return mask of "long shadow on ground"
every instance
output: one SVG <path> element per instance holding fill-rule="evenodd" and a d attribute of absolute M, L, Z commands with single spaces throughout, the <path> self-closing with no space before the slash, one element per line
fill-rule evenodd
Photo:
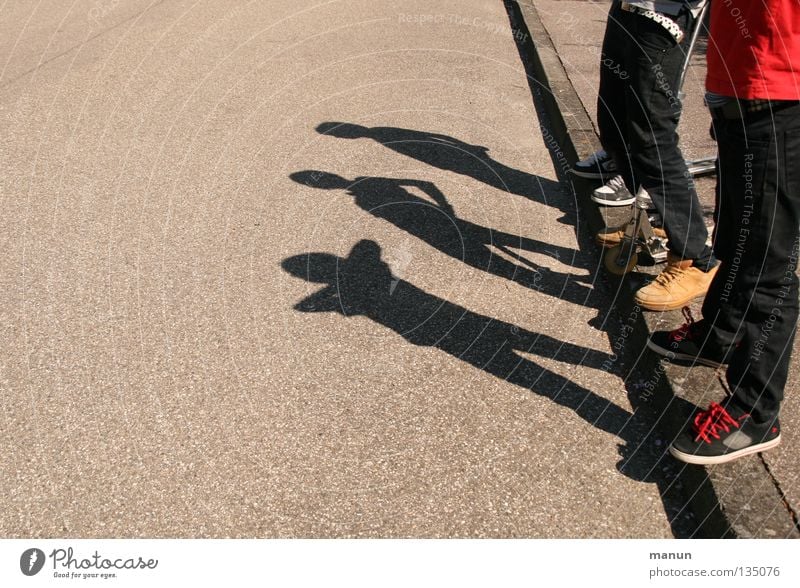
<path fill-rule="evenodd" d="M 555 271 L 543 265 L 533 262 L 517 251 L 534 252 L 549 256 L 568 265 L 575 265 L 576 251 L 532 238 L 515 235 L 481 226 L 458 217 L 442 192 L 430 181 L 376 177 L 360 177 L 350 180 L 331 173 L 309 170 L 291 174 L 291 178 L 300 184 L 325 190 L 345 191 L 354 197 L 355 204 L 377 218 L 385 220 L 443 253 L 472 267 L 515 282 L 544 294 L 585 306 L 593 291 L 575 275 Z M 431 201 L 415 196 L 408 188 L 416 188 L 430 197 Z M 499 255 L 496 251 L 501 251 L 514 262 Z"/>
<path fill-rule="evenodd" d="M 440 169 L 470 177 L 495 188 L 564 210 L 572 210 L 572 203 L 564 203 L 562 198 L 547 198 L 559 190 L 559 183 L 508 166 L 490 156 L 488 147 L 474 145 L 446 135 L 396 127 L 371 127 L 345 122 L 324 122 L 317 126 L 317 132 L 334 137 L 348 139 L 370 139 L 393 151 Z"/>
<path fill-rule="evenodd" d="M 632 479 L 657 484 L 675 536 L 697 536 L 706 521 L 691 520 L 694 514 L 686 510 L 686 492 L 704 497 L 708 492 L 698 481 L 679 472 L 665 450 L 664 440 L 676 431 L 659 432 L 665 410 L 689 414 L 694 407 L 671 394 L 662 373 L 650 374 L 657 364 L 653 360 L 641 361 L 642 341 L 630 332 L 630 324 L 617 316 L 611 321 L 617 294 L 595 287 L 593 255 L 561 248 L 536 239 L 503 233 L 457 218 L 443 194 L 430 182 L 407 179 L 361 177 L 350 180 L 329 173 L 309 170 L 292 174 L 295 182 L 327 190 L 347 190 L 359 207 L 418 238 L 442 252 L 480 270 L 520 283 L 533 291 L 599 310 L 592 324 L 606 332 L 616 354 L 608 356 L 491 319 L 427 293 L 394 275 L 380 257 L 380 248 L 375 242 L 361 241 L 345 259 L 326 253 L 309 253 L 284 260 L 283 267 L 293 275 L 326 285 L 323 289 L 294 307 L 301 312 L 333 312 L 366 316 L 401 335 L 412 344 L 434 346 L 475 367 L 566 406 L 591 424 L 621 439 L 619 470 Z M 318 132 L 345 139 L 369 138 L 392 150 L 438 168 L 474 178 L 489 185 L 564 211 L 563 221 L 577 223 L 575 192 L 565 193 L 563 184 L 511 168 L 488 156 L 488 150 L 444 135 L 390 127 L 374 127 L 332 122 L 318 125 Z M 623 380 L 633 411 L 627 410 L 518 354 L 525 353 L 612 372 Z M 543 253 L 584 271 L 588 278 L 557 272 L 533 263 L 512 249 Z M 648 387 L 644 396 L 638 379 L 644 373 Z M 431 201 L 413 195 L 409 188 L 423 192 Z M 513 262 L 493 254 L 492 248 L 504 252 Z M 680 487 L 688 480 L 689 491 Z"/>
<path fill-rule="evenodd" d="M 554 169 L 564 187 L 568 188 L 581 216 L 579 220 L 597 230 L 603 226 L 599 213 L 588 197 L 595 186 L 565 173 L 570 163 L 578 160 L 574 140 L 580 144 L 584 153 L 597 144 L 580 137 L 585 131 L 577 131 L 565 118 L 564 103 L 575 105 L 581 103 L 569 82 L 556 81 L 553 85 L 548 77 L 550 68 L 560 66 L 545 62 L 539 51 L 540 44 L 554 51 L 534 5 L 504 0 L 521 61 L 524 67 L 542 133 L 549 151 Z M 681 430 L 694 406 L 674 395 L 661 366 L 654 356 L 643 351 L 648 335 L 640 308 L 634 304 L 630 295 L 621 291 L 622 284 L 607 283 L 602 276 L 595 283 L 598 288 L 598 315 L 593 324 L 607 333 L 612 347 L 621 359 L 612 371 L 623 379 L 633 411 L 652 425 L 653 429 L 662 429 L 664 439 L 670 439 Z M 703 469 L 682 466 L 663 453 L 650 470 L 658 485 L 664 507 L 676 537 L 730 537 L 734 534 L 719 507 L 719 500 Z M 594 246 L 585 231 L 575 230 L 583 252 L 593 250 Z M 704 53 L 703 38 L 695 54 Z M 643 381 L 646 386 L 643 390 L 639 385 Z M 643 439 L 643 449 L 649 441 Z"/>
<path fill-rule="evenodd" d="M 414 345 L 435 347 L 472 366 L 569 408 L 590 424 L 621 439 L 626 445 L 620 449 L 626 465 L 622 472 L 635 479 L 652 468 L 646 452 L 636 451 L 648 431 L 635 415 L 603 397 L 524 357 L 522 353 L 604 371 L 614 364 L 614 356 L 526 330 L 511 324 L 478 314 L 426 292 L 393 274 L 381 257 L 380 247 L 373 241 L 361 240 L 345 258 L 322 252 L 302 254 L 285 259 L 281 266 L 292 275 L 323 286 L 320 290 L 296 304 L 294 308 L 301 312 L 334 312 L 346 317 L 364 316 L 393 331 Z"/>

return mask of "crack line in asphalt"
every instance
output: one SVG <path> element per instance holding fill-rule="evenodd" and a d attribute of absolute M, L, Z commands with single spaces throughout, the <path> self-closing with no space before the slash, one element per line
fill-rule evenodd
<path fill-rule="evenodd" d="M 6 89 L 27 76 L 37 71 L 46 65 L 65 56 L 73 51 L 82 47 L 86 44 L 118 28 L 132 20 L 136 19 L 149 10 L 165 2 L 167 0 L 158 0 L 137 13 L 122 21 L 87 38 L 83 41 L 46 60 L 40 62 L 35 66 L 13 78 L 4 84 L 0 85 L 0 89 Z"/>

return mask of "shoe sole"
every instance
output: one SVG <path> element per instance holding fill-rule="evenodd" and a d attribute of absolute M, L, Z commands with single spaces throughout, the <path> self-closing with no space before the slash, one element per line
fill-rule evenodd
<path fill-rule="evenodd" d="M 598 204 L 605 206 L 629 206 L 635 202 L 635 197 L 630 199 L 624 200 L 620 200 L 612 201 L 599 199 L 592 195 L 591 200 Z"/>
<path fill-rule="evenodd" d="M 596 237 L 595 241 L 597 245 L 605 249 L 610 249 L 621 244 L 622 241 L 603 241 Z"/>
<path fill-rule="evenodd" d="M 663 312 L 673 310 L 677 310 L 687 305 L 694 300 L 701 298 L 707 293 L 704 292 L 695 296 L 668 303 L 657 304 L 653 303 L 642 302 L 638 298 L 634 297 L 634 302 L 641 307 L 646 310 L 659 312 Z"/>
<path fill-rule="evenodd" d="M 595 237 L 595 243 L 600 246 L 606 249 L 609 249 L 619 245 L 624 241 L 624 237 L 620 239 L 616 240 L 607 240 L 602 238 L 597 234 Z M 666 234 L 654 234 L 654 237 L 665 240 L 667 239 Z"/>
<path fill-rule="evenodd" d="M 780 444 L 781 438 L 780 433 L 776 438 L 770 441 L 751 446 L 743 449 L 718 456 L 702 456 L 694 454 L 687 454 L 677 449 L 670 445 L 669 451 L 672 456 L 682 462 L 697 465 L 714 465 L 726 463 L 745 456 L 765 451 L 774 448 Z"/>
<path fill-rule="evenodd" d="M 698 356 L 694 356 L 665 349 L 652 341 L 649 338 L 647 342 L 647 347 L 660 355 L 665 357 L 671 361 L 677 360 L 689 362 L 695 364 L 699 364 L 714 368 L 719 368 L 723 367 L 727 364 L 704 358 Z"/>

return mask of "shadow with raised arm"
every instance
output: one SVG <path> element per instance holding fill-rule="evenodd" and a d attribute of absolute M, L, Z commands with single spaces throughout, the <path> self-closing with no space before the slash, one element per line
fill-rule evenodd
<path fill-rule="evenodd" d="M 515 282 L 544 294 L 585 306 L 594 291 L 580 281 L 588 279 L 588 269 L 585 278 L 569 273 L 558 272 L 528 259 L 521 251 L 535 252 L 554 258 L 563 264 L 574 266 L 578 252 L 569 248 L 484 227 L 458 217 L 445 196 L 434 183 L 421 180 L 378 177 L 358 177 L 350 180 L 329 172 L 308 170 L 290 174 L 293 180 L 303 185 L 320 189 L 345 191 L 354 198 L 355 204 L 375 217 L 385 220 L 443 253 L 472 267 Z M 412 190 L 417 190 L 428 198 L 415 195 Z"/>

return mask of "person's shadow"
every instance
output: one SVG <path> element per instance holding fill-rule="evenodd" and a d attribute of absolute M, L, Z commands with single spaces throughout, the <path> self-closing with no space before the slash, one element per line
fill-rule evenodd
<path fill-rule="evenodd" d="M 572 266 L 578 251 L 537 240 L 487 228 L 459 218 L 441 191 L 430 181 L 376 177 L 358 177 L 352 181 L 332 173 L 308 170 L 294 173 L 290 177 L 300 184 L 326 190 L 345 190 L 354 197 L 356 205 L 378 218 L 384 219 L 406 232 L 424 241 L 434 248 L 475 268 L 512 281 L 557 298 L 584 305 L 592 293 L 591 289 L 577 283 L 574 275 L 555 271 L 526 259 L 515 250 L 524 250 L 547 255 Z M 409 189 L 417 189 L 429 197 L 430 201 L 413 194 Z M 517 261 L 513 262 L 494 252 L 493 248 Z"/>
<path fill-rule="evenodd" d="M 326 286 L 294 307 L 301 312 L 336 312 L 344 316 L 355 314 L 369 318 L 404 337 L 409 343 L 435 347 L 482 370 L 569 408 L 591 424 L 620 438 L 618 470 L 631 479 L 657 484 L 663 500 L 676 536 L 692 536 L 708 527 L 712 537 L 724 526 L 724 517 L 713 507 L 697 527 L 680 519 L 686 498 L 664 464 L 666 453 L 660 446 L 659 425 L 667 408 L 689 415 L 694 407 L 666 390 L 652 402 L 640 398 L 639 383 L 631 381 L 624 363 L 611 356 L 576 345 L 564 343 L 473 312 L 418 289 L 400 276 L 393 276 L 388 265 L 380 259 L 380 248 L 373 241 L 360 241 L 345 259 L 326 253 L 308 253 L 283 260 L 282 267 L 292 275 Z M 444 252 L 471 265 L 582 305 L 599 309 L 592 325 L 606 332 L 615 351 L 626 347 L 629 332 L 608 320 L 613 301 L 603 294 L 588 296 L 588 289 L 572 284 L 560 291 L 551 286 L 574 277 L 545 270 L 511 250 L 516 249 L 548 254 L 569 265 L 591 271 L 589 259 L 585 254 L 517 236 L 498 233 L 457 218 L 441 192 L 430 182 L 377 178 L 358 178 L 353 182 L 332 174 L 308 171 L 291 175 L 296 182 L 327 189 L 348 189 L 359 206 Z M 447 136 L 389 127 L 366 127 L 344 123 L 323 123 L 317 127 L 318 132 L 342 138 L 371 138 L 390 149 L 439 168 L 471 177 L 487 184 L 556 207 L 565 212 L 562 222 L 575 223 L 576 208 L 561 192 L 560 184 L 502 165 L 488 156 L 486 148 L 468 144 Z M 629 411 L 522 356 L 531 354 L 608 371 L 623 378 L 633 410 Z M 680 479 L 710 506 L 717 503 L 703 476 L 692 476 L 681 470 Z M 490 254 L 492 245 L 520 264 L 511 263 Z M 658 385 L 662 377 L 649 378 L 647 384 Z M 412 194 L 413 189 L 425 193 L 422 199 Z"/>
<path fill-rule="evenodd" d="M 323 122 L 315 128 L 321 134 L 346 139 L 369 138 L 394 151 L 440 169 L 450 171 L 473 178 L 495 188 L 552 206 L 569 213 L 574 212 L 573 202 L 568 207 L 559 206 L 561 185 L 557 182 L 507 166 L 491 157 L 488 148 L 463 142 L 450 136 L 395 127 L 369 127 L 345 122 Z"/>
<path fill-rule="evenodd" d="M 635 479 L 643 472 L 649 476 L 650 466 L 637 467 L 630 461 L 649 458 L 632 450 L 642 443 L 641 425 L 633 414 L 601 396 L 528 359 L 523 354 L 534 355 L 599 370 L 608 370 L 614 363 L 611 355 L 520 328 L 514 325 L 478 314 L 421 290 L 409 282 L 393 275 L 388 265 L 382 260 L 380 247 L 373 241 L 363 240 L 356 244 L 345 258 L 326 253 L 308 253 L 290 257 L 282 262 L 283 269 L 292 275 L 323 286 L 320 290 L 297 303 L 294 310 L 307 313 L 333 312 L 346 316 L 364 316 L 393 331 L 414 345 L 435 347 L 464 362 L 570 409 L 593 426 L 619 437 L 628 446 L 620 449 L 625 465 L 623 473 Z"/>

